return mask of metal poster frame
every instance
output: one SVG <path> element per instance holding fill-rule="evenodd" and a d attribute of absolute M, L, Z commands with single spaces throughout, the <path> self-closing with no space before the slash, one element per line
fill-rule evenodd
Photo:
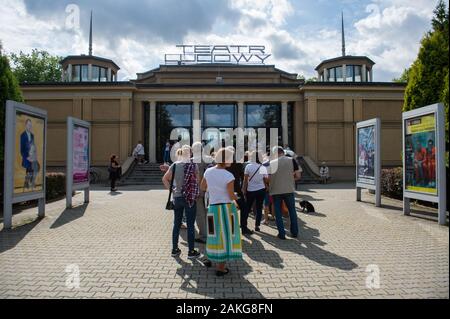
<path fill-rule="evenodd" d="M 437 103 L 403 113 L 402 116 L 402 125 L 403 143 L 402 147 L 403 157 L 403 210 L 405 215 L 410 215 L 410 199 L 420 200 L 438 203 L 438 221 L 440 225 L 446 225 L 446 179 L 445 156 L 445 115 L 443 103 Z M 437 195 L 419 192 L 406 189 L 406 158 L 405 153 L 406 124 L 408 120 L 433 114 L 435 118 L 435 132 L 436 138 L 435 145 L 437 149 L 436 156 L 436 187 Z"/>
<path fill-rule="evenodd" d="M 366 121 L 358 122 L 356 126 L 356 163 L 356 197 L 357 201 L 361 201 L 361 190 L 366 189 L 375 190 L 375 205 L 380 208 L 381 204 L 381 120 L 378 118 L 374 118 Z M 374 183 L 367 183 L 363 181 L 358 180 L 358 173 L 359 137 L 359 133 L 358 135 L 360 129 L 369 127 L 374 126 L 375 141 L 375 148 L 374 171 Z"/>
<path fill-rule="evenodd" d="M 67 117 L 67 154 L 66 177 L 66 208 L 72 208 L 72 197 L 73 191 L 80 190 L 84 190 L 84 203 L 89 203 L 90 181 L 89 179 L 90 177 L 88 173 L 88 181 L 83 183 L 74 183 L 73 180 L 73 131 L 76 126 L 82 127 L 88 129 L 88 166 L 90 169 L 91 161 L 91 147 L 90 143 L 91 133 L 91 126 L 89 122 L 84 121 L 71 117 Z"/>
<path fill-rule="evenodd" d="M 38 217 L 41 218 L 45 217 L 46 185 L 46 160 L 47 138 L 47 111 L 24 104 L 8 100 L 6 103 L 5 126 L 4 171 L 4 214 L 3 223 L 5 229 L 12 229 L 12 207 L 14 203 L 34 200 L 38 200 Z M 39 118 L 44 121 L 43 150 L 42 156 L 43 160 L 41 167 L 43 176 L 42 179 L 42 190 L 38 191 L 21 194 L 14 194 L 15 154 L 16 156 L 16 117 L 17 113 L 27 114 L 31 117 Z"/>

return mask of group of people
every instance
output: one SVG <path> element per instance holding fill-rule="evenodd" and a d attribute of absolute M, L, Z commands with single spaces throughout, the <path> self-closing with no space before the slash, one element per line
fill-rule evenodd
<path fill-rule="evenodd" d="M 162 180 L 167 189 L 172 189 L 173 199 L 174 221 L 172 235 L 172 256 L 176 257 L 182 253 L 177 244 L 184 217 L 186 222 L 188 246 L 188 258 L 196 258 L 201 255 L 195 248 L 195 242 L 206 243 L 206 259 L 202 261 L 208 268 L 215 262 L 217 276 L 223 276 L 229 272 L 225 262 L 242 258 L 241 235 L 253 235 L 248 226 L 249 211 L 253 209 L 255 213 L 255 231 L 260 231 L 263 211 L 263 207 L 273 207 L 279 239 L 284 240 L 286 236 L 283 219 L 283 208 L 288 212 L 290 223 L 290 236 L 298 237 L 298 225 L 295 204 L 295 181 L 301 177 L 301 169 L 294 158 L 287 156 L 283 147 L 275 147 L 270 154 L 256 153 L 246 154 L 243 159 L 236 158 L 236 153 L 233 147 L 222 148 L 206 157 L 202 153 L 203 144 L 197 142 L 190 146 L 186 145 L 177 150 L 177 160 L 170 165 L 164 164 L 166 172 Z M 195 223 L 199 230 L 199 238 L 195 238 Z M 268 223 L 268 209 L 264 209 L 266 223 Z"/>

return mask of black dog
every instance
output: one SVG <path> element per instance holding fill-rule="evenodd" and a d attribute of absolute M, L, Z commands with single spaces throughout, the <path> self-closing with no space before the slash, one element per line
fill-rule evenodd
<path fill-rule="evenodd" d="M 302 208 L 302 212 L 305 212 L 305 209 L 307 213 L 310 213 L 315 212 L 315 209 L 313 205 L 309 202 L 305 200 L 304 200 L 299 203 Z"/>

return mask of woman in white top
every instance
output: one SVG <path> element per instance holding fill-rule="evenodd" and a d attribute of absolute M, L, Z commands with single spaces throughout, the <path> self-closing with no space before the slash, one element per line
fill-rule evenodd
<path fill-rule="evenodd" d="M 205 171 L 201 185 L 201 189 L 208 192 L 209 198 L 209 204 L 207 216 L 207 237 L 206 252 L 208 260 L 216 263 L 216 276 L 222 276 L 228 273 L 229 269 L 225 267 L 225 263 L 231 260 L 242 259 L 242 248 L 239 218 L 237 211 L 236 204 L 237 197 L 234 192 L 234 176 L 225 169 L 231 165 L 233 158 L 233 153 L 225 149 L 220 149 L 216 154 L 215 158 L 216 166 L 210 168 Z"/>
<path fill-rule="evenodd" d="M 262 164 L 260 160 L 262 155 L 256 156 L 258 154 L 254 151 L 249 157 L 249 163 L 245 166 L 244 177 L 243 192 L 246 197 L 248 209 L 252 209 L 251 208 L 256 201 L 256 220 L 255 231 L 260 231 L 260 227 L 262 216 L 262 212 L 264 200 L 266 196 L 266 191 L 269 182 L 268 175 L 266 167 Z"/>

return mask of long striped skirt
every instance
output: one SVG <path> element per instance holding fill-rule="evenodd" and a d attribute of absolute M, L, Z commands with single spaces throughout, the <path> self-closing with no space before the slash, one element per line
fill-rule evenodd
<path fill-rule="evenodd" d="M 239 216 L 236 207 L 234 203 L 225 204 L 211 205 L 208 207 L 207 220 L 207 229 L 208 233 L 207 237 L 206 252 L 208 259 L 213 262 L 220 263 L 232 260 L 242 259 L 242 254 L 241 231 L 239 221 Z"/>

